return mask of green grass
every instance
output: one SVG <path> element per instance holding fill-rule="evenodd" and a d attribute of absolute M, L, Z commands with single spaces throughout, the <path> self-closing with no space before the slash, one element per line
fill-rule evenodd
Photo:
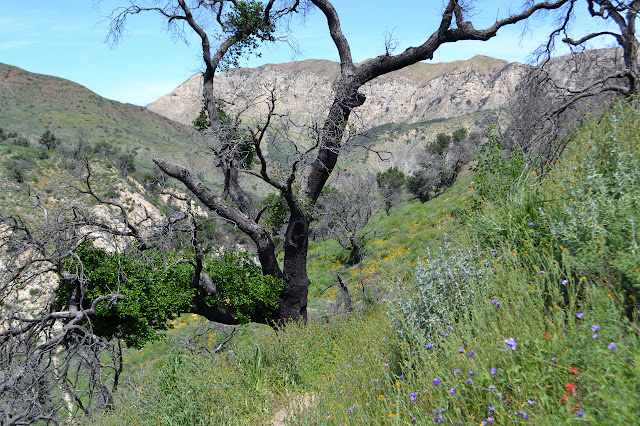
<path fill-rule="evenodd" d="M 317 319 L 276 331 L 260 327 L 247 327 L 223 354 L 210 357 L 190 354 L 166 343 L 143 349 L 149 353 L 128 352 L 129 374 L 140 372 L 142 381 L 120 391 L 115 411 L 91 418 L 91 424 L 269 424 L 276 415 L 287 418 L 287 424 L 353 424 L 396 425 L 423 424 L 441 416 L 445 423 L 479 424 L 493 420 L 494 424 L 635 424 L 640 415 L 640 347 L 636 277 L 638 261 L 635 222 L 639 212 L 640 137 L 636 131 L 640 123 L 640 111 L 627 104 L 618 105 L 601 119 L 592 119 L 578 131 L 551 175 L 543 179 L 523 173 L 502 193 L 479 199 L 468 175 L 441 196 L 425 204 L 407 203 L 374 224 L 381 232 L 368 243 L 368 256 L 360 265 L 349 267 L 340 262 L 345 253 L 332 241 L 310 247 L 311 303 L 321 308 L 329 294 L 320 292 L 340 273 L 346 276 L 355 298 L 359 286 L 378 287 L 386 301 L 368 305 L 368 313 Z M 424 249 L 443 246 L 445 234 L 452 250 L 474 250 L 479 254 L 458 265 L 449 254 L 430 263 Z M 435 305 L 428 296 L 436 281 L 436 274 L 447 274 L 455 288 L 437 293 L 445 299 Z M 468 270 L 485 271 L 481 282 L 454 281 Z M 419 328 L 416 317 L 433 324 L 430 335 Z M 494 179 L 507 180 L 494 169 Z M 157 357 L 163 364 L 149 367 Z"/>

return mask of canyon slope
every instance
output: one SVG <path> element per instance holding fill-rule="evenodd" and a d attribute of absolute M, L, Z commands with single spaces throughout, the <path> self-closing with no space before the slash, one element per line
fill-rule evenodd
<path fill-rule="evenodd" d="M 437 63 L 420 62 L 404 69 L 380 77 L 366 84 L 361 90 L 367 97 L 366 103 L 356 111 L 351 120 L 360 131 L 388 123 L 416 123 L 440 119 L 446 119 L 484 111 L 507 109 L 524 76 L 533 67 L 484 56 L 478 55 L 468 60 Z M 332 84 L 340 64 L 331 61 L 310 59 L 303 61 L 266 65 L 255 68 L 237 68 L 220 72 L 215 81 L 218 96 L 226 102 L 226 108 L 231 112 L 242 111 L 245 116 L 258 118 L 266 112 L 265 100 L 272 90 L 276 100 L 276 113 L 287 115 L 300 124 L 310 124 L 321 120 L 332 96 Z M 621 60 L 620 51 L 615 49 L 599 49 L 554 58 L 545 65 L 545 71 L 559 84 L 574 88 L 620 66 Z M 149 105 L 151 111 L 184 124 L 191 124 L 202 108 L 202 73 L 194 75 L 170 93 Z"/>
<path fill-rule="evenodd" d="M 468 60 L 434 64 L 422 62 L 379 78 L 364 86 L 361 90 L 367 97 L 367 102 L 356 111 L 357 128 L 364 129 L 392 122 L 403 122 L 412 123 L 459 116 L 479 111 L 501 109 L 512 96 L 526 66 L 479 55 Z M 248 116 L 258 116 L 266 111 L 265 103 L 261 101 L 272 89 L 277 100 L 277 112 L 290 115 L 295 121 L 310 122 L 320 119 L 332 96 L 332 82 L 337 73 L 339 64 L 323 60 L 307 60 L 280 64 L 269 64 L 256 68 L 237 68 L 224 71 L 215 78 L 219 97 L 227 101 L 230 109 L 238 111 L 245 108 Z M 194 75 L 173 91 L 149 105 L 149 110 L 184 124 L 190 124 L 198 114 L 202 106 L 201 98 L 202 74 Z"/>

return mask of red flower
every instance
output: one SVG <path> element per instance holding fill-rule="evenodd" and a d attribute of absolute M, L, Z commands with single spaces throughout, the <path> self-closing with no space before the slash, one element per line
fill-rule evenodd
<path fill-rule="evenodd" d="M 569 374 L 573 376 L 578 377 L 581 373 L 576 367 L 572 367 L 570 372 Z"/>
<path fill-rule="evenodd" d="M 567 395 L 563 395 L 560 400 L 562 404 L 566 404 L 568 401 L 568 397 Z"/>
<path fill-rule="evenodd" d="M 546 334 L 545 332 L 545 337 L 548 338 L 550 338 L 550 334 L 547 332 Z"/>
<path fill-rule="evenodd" d="M 565 386 L 565 391 L 571 393 L 571 396 L 575 396 L 575 393 L 578 388 L 578 386 L 572 383 L 567 383 Z"/>

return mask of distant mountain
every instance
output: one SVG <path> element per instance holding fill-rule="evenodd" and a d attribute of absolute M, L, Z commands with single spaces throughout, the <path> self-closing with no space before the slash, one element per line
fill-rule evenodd
<path fill-rule="evenodd" d="M 479 111 L 501 108 L 513 94 L 525 66 L 479 55 L 468 60 L 434 64 L 421 62 L 374 80 L 363 87 L 362 91 L 367 97 L 367 102 L 356 112 L 358 128 L 366 128 L 391 122 L 416 122 L 455 117 Z M 225 71 L 216 77 L 216 88 L 220 97 L 232 103 L 237 109 L 245 107 L 244 97 L 256 103 L 248 109 L 248 115 L 255 115 L 265 112 L 264 102 L 255 102 L 259 96 L 274 87 L 278 111 L 299 120 L 316 120 L 322 117 L 322 111 L 329 105 L 332 94 L 332 82 L 338 71 L 339 64 L 322 60 L 307 60 L 280 64 L 270 64 L 255 68 L 238 68 Z M 149 105 L 150 110 L 184 124 L 190 123 L 197 115 L 201 108 L 202 74 L 196 74 L 173 91 Z"/>
<path fill-rule="evenodd" d="M 82 131 L 89 142 L 108 142 L 123 149 L 139 148 L 138 158 L 149 165 L 152 156 L 165 156 L 169 158 L 182 158 L 193 140 L 191 127 L 173 121 L 142 107 L 129 104 L 125 104 L 103 98 L 83 86 L 61 78 L 32 73 L 13 66 L 0 63 L 0 127 L 9 132 L 13 131 L 29 137 L 35 142 L 47 128 L 66 144 L 72 145 L 77 144 L 77 132 Z"/>
<path fill-rule="evenodd" d="M 371 148 L 386 150 L 393 154 L 394 161 L 380 163 L 374 154 L 361 154 L 360 162 L 381 170 L 396 164 L 407 172 L 416 166 L 416 154 L 440 132 L 450 133 L 461 125 L 472 131 L 482 131 L 486 126 L 486 115 L 496 110 L 506 109 L 529 66 L 483 56 L 476 56 L 468 60 L 434 64 L 422 62 L 374 80 L 361 89 L 368 101 L 349 118 L 358 130 L 372 129 L 367 144 Z M 154 155 L 186 163 L 188 153 L 194 142 L 194 128 L 190 125 L 201 109 L 202 74 L 195 74 L 172 92 L 155 101 L 146 108 L 108 100 L 75 83 L 60 78 L 31 73 L 10 65 L 0 64 L 0 128 L 29 136 L 34 143 L 48 127 L 70 147 L 77 143 L 77 135 L 80 130 L 91 143 L 108 142 L 122 148 L 139 148 L 138 160 L 148 164 Z M 332 82 L 338 71 L 338 63 L 321 60 L 307 60 L 280 64 L 270 64 L 255 68 L 241 68 L 226 70 L 216 77 L 216 89 L 229 110 L 244 110 L 249 118 L 259 116 L 266 111 L 265 95 L 272 89 L 277 100 L 276 111 L 304 124 L 322 120 L 324 110 L 331 102 Z M 589 80 L 607 67 L 616 67 L 620 57 L 615 49 L 603 49 L 554 59 L 546 68 L 553 77 L 566 83 L 577 85 L 585 79 L 585 73 L 571 73 L 575 60 L 581 58 L 588 66 Z M 384 127 L 391 123 L 417 124 L 406 128 Z M 200 164 L 201 170 L 211 171 L 210 164 Z M 351 164 L 355 157 L 351 155 L 343 160 Z"/>
<path fill-rule="evenodd" d="M 414 123 L 461 116 L 472 113 L 506 108 L 530 66 L 478 55 L 468 60 L 437 63 L 420 62 L 404 69 L 380 77 L 366 84 L 361 90 L 367 97 L 365 104 L 357 109 L 350 119 L 361 130 L 393 122 Z M 322 60 L 306 60 L 280 64 L 269 64 L 255 68 L 239 68 L 223 71 L 214 79 L 218 96 L 226 101 L 230 110 L 246 110 L 247 116 L 258 116 L 266 111 L 265 97 L 272 88 L 277 100 L 277 112 L 287 114 L 296 121 L 311 122 L 323 119 L 323 110 L 330 105 L 332 94 L 332 83 L 338 71 L 339 63 Z M 545 68 L 556 82 L 579 88 L 584 81 L 592 80 L 608 69 L 616 69 L 622 57 L 617 49 L 600 49 L 554 58 Z M 150 110 L 184 124 L 190 124 L 202 108 L 202 73 L 194 75 L 170 93 L 149 105 Z M 572 72 L 579 61 L 581 72 Z"/>

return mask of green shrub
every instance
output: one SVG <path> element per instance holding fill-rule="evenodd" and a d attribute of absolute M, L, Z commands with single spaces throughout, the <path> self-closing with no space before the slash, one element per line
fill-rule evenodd
<path fill-rule="evenodd" d="M 640 191 L 640 136 L 637 131 L 637 124 L 640 120 L 640 112 L 634 103 L 623 102 L 617 104 L 606 114 L 579 131 L 574 146 L 570 147 L 569 157 L 563 161 L 549 184 L 558 186 L 556 192 L 559 196 L 557 214 L 550 216 L 550 224 L 558 241 L 573 269 L 575 276 L 597 276 L 630 315 L 637 309 L 640 292 L 640 245 Z"/>
<path fill-rule="evenodd" d="M 87 281 L 84 288 L 84 306 L 90 306 L 94 298 L 118 292 L 126 298 L 116 303 L 104 302 L 97 306 L 96 315 L 92 317 L 91 325 L 95 333 L 106 338 L 116 338 L 124 340 L 128 346 L 139 348 L 149 341 L 156 340 L 162 336 L 157 331 L 166 330 L 170 325 L 170 321 L 189 308 L 195 291 L 190 288 L 193 275 L 193 268 L 190 264 L 182 262 L 180 256 L 169 253 L 166 262 L 163 253 L 156 250 L 148 250 L 142 253 L 132 250 L 125 254 L 109 253 L 86 242 L 76 252 L 80 260 L 69 260 L 66 266 L 67 270 L 82 271 Z M 63 283 L 56 296 L 56 307 L 62 310 L 68 302 L 74 289 L 73 283 Z"/>
<path fill-rule="evenodd" d="M 216 286 L 217 294 L 211 297 L 203 295 L 207 304 L 211 306 L 218 306 L 228 309 L 234 309 L 239 322 L 248 323 L 251 317 L 267 318 L 278 308 L 278 297 L 285 286 L 284 280 L 263 275 L 260 267 L 245 253 L 224 252 L 218 259 L 209 260 L 203 268 L 209 275 Z"/>
<path fill-rule="evenodd" d="M 449 242 L 445 241 L 444 247 L 440 247 L 435 253 L 427 249 L 425 258 L 416 266 L 414 286 L 407 288 L 398 282 L 395 289 L 391 313 L 395 324 L 403 339 L 430 342 L 445 334 L 448 327 L 452 324 L 468 319 L 468 309 L 473 302 L 484 293 L 483 282 L 486 273 L 481 254 L 477 249 L 451 248 Z"/>
<path fill-rule="evenodd" d="M 457 142 L 459 142 L 463 140 L 467 137 L 468 133 L 467 129 L 463 127 L 459 127 L 461 128 L 456 129 L 452 134 L 453 139 Z"/>
<path fill-rule="evenodd" d="M 499 137 L 494 127 L 490 126 L 489 133 L 489 141 L 482 146 L 476 157 L 477 163 L 470 169 L 477 173 L 474 177 L 473 185 L 475 192 L 475 208 L 479 207 L 479 203 L 486 201 L 493 201 L 505 195 L 510 188 L 522 177 L 525 170 L 526 160 L 524 156 L 517 153 L 507 154 L 503 146 L 499 141 Z"/>

